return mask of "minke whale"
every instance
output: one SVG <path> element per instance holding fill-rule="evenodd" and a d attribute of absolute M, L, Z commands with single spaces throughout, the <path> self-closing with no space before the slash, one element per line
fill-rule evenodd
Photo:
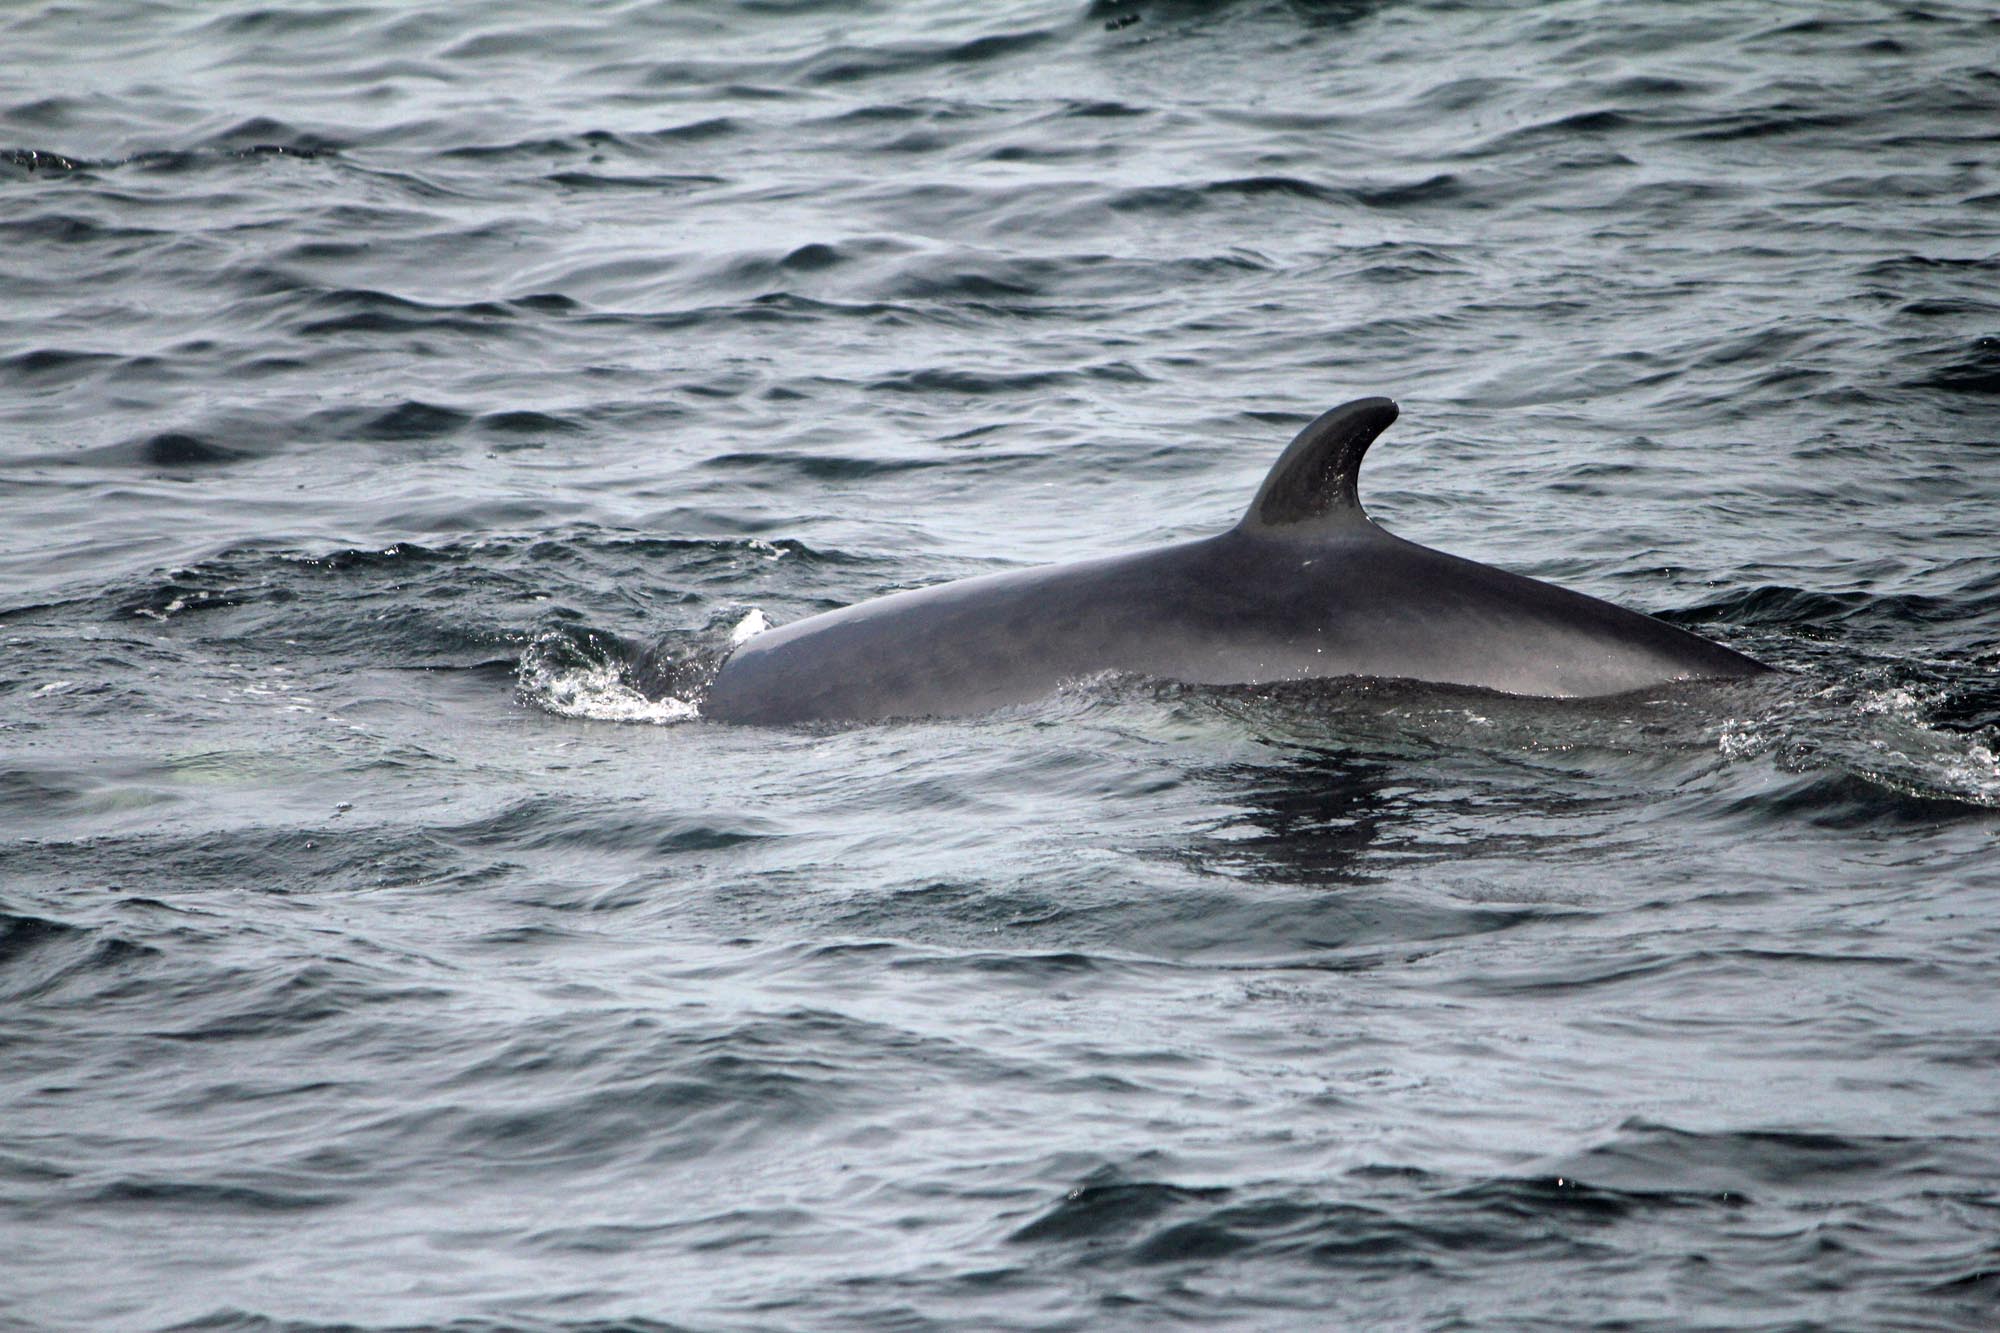
<path fill-rule="evenodd" d="M 1610 695 L 1676 681 L 1741 678 L 1772 670 L 1748 656 L 1661 621 L 1576 592 L 1421 546 L 1380 528 L 1361 508 L 1356 477 L 1368 447 L 1399 415 L 1392 400 L 1370 397 L 1334 408 L 1308 424 L 1284 450 L 1237 525 L 1218 535 L 1121 555 L 979 577 L 897 593 L 807 618 L 748 638 L 722 663 L 699 707 L 702 716 L 726 722 L 776 724 L 975 714 L 1040 698 L 1066 682 L 1111 672 L 1211 685 L 1251 685 L 1341 677 L 1394 678 L 1556 698 Z"/>

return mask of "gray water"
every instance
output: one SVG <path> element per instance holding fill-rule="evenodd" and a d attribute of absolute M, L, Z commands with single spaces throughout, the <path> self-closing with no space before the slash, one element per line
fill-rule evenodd
<path fill-rule="evenodd" d="M 2000 20 L 1976 5 L 1276 3 L 257 4 L 78 0 L 0 15 L 0 1325 L 10 1329 L 1990 1329 L 2000 1308 L 1999 872 Z M 1398 534 L 1652 612 L 1789 669 L 1773 681 L 1570 705 L 1359 680 L 1279 693 L 1103 678 L 985 719 L 832 729 L 733 728 L 700 719 L 697 674 L 733 635 L 907 586 L 1196 536 L 1231 524 L 1293 429 L 1327 405 L 1380 392 L 1404 407 L 1362 474 L 1370 510 Z"/>

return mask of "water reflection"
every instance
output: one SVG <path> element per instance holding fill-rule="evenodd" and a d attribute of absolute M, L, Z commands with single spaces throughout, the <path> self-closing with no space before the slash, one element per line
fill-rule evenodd
<path fill-rule="evenodd" d="M 1230 764 L 1203 775 L 1239 805 L 1237 818 L 1205 832 L 1188 850 L 1189 859 L 1206 871 L 1251 879 L 1272 879 L 1307 885 L 1352 884 L 1380 877 L 1380 867 L 1371 867 L 1367 853 L 1387 836 L 1397 837 L 1396 824 L 1413 816 L 1416 794 L 1409 780 L 1384 760 L 1363 754 L 1309 749 L 1276 764 Z"/>

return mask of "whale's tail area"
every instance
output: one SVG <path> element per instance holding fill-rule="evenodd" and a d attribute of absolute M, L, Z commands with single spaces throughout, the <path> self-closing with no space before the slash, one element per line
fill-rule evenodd
<path fill-rule="evenodd" d="M 1240 523 L 1237 530 L 1268 535 L 1308 535 L 1311 531 L 1364 519 L 1358 496 L 1357 476 L 1364 455 L 1375 438 L 1398 418 L 1398 405 L 1385 397 L 1359 399 L 1328 410 L 1303 428 L 1276 462 Z"/>

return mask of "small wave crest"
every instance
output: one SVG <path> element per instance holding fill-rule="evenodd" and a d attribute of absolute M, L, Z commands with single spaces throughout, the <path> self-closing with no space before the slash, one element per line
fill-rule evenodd
<path fill-rule="evenodd" d="M 560 654 L 543 651 L 550 639 L 560 639 L 560 635 L 547 635 L 535 640 L 524 655 L 517 676 L 519 696 L 526 702 L 560 716 L 604 721 L 639 722 L 664 725 L 688 721 L 699 715 L 695 702 L 678 698 L 648 699 L 628 682 L 623 664 L 563 665 Z"/>
<path fill-rule="evenodd" d="M 1953 807 L 2000 808 L 2000 758 L 1987 737 L 1935 726 L 1931 714 L 1938 701 L 1936 693 L 1912 682 L 1839 683 L 1801 692 L 1764 713 L 1730 719 L 1716 739 L 1725 759 L 1741 760 L 1770 754 L 1781 769 L 1797 774 L 1832 774 L 1842 793 L 1857 783 L 1885 798 L 1892 809 L 1900 801 L 1917 801 L 1919 813 Z"/>
<path fill-rule="evenodd" d="M 643 650 L 610 633 L 571 626 L 549 627 L 535 634 L 524 651 L 516 673 L 518 697 L 525 703 L 563 717 L 669 725 L 700 717 L 700 701 L 717 670 L 735 647 L 770 627 L 761 609 L 719 617 L 701 631 L 674 631 Z"/>
<path fill-rule="evenodd" d="M 699 716 L 696 700 L 670 695 L 650 697 L 639 689 L 633 674 L 634 654 L 617 638 L 594 631 L 555 627 L 536 634 L 523 653 L 517 671 L 517 696 L 525 703 L 562 717 L 665 725 L 687 721 Z"/>

